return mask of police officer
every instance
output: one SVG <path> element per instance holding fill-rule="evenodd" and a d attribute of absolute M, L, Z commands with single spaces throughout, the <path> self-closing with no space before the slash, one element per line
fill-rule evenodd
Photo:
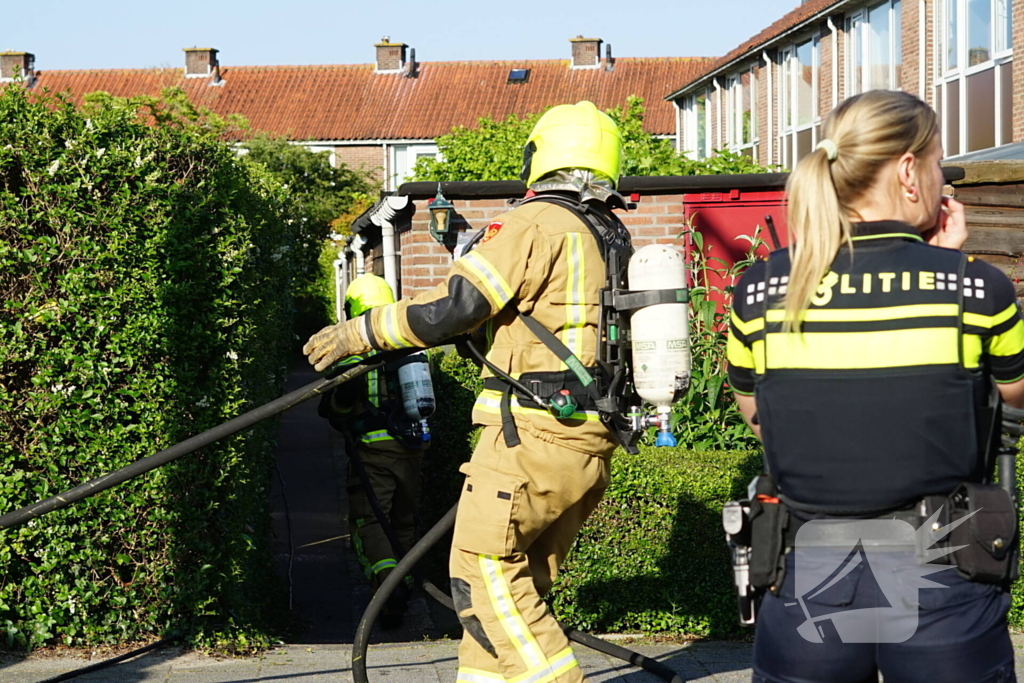
<path fill-rule="evenodd" d="M 525 146 L 523 179 L 536 199 L 528 199 L 490 224 L 477 248 L 455 262 L 445 281 L 431 292 L 372 310 L 366 317 L 322 330 L 303 349 L 319 371 L 343 357 L 378 349 L 432 346 L 485 325 L 488 361 L 498 369 L 545 392 L 570 392 L 580 407 L 561 418 L 484 371 L 486 387 L 475 405 L 473 419 L 484 427 L 471 460 L 460 468 L 466 476 L 455 524 L 450 569 L 453 597 L 464 632 L 459 651 L 459 682 L 530 680 L 536 683 L 578 683 L 584 678 L 567 640 L 543 600 L 578 531 L 601 498 L 609 480 L 609 458 L 616 444 L 573 375 L 529 327 L 522 313 L 551 332 L 596 374 L 598 294 L 606 279 L 601 250 L 628 238 L 627 231 L 609 209 L 625 206 L 614 188 L 619 175 L 621 139 L 616 124 L 590 102 L 553 107 L 539 119 Z"/>
<path fill-rule="evenodd" d="M 352 545 L 364 573 L 375 592 L 397 564 L 399 556 L 381 525 L 369 501 L 369 494 L 359 476 L 354 459 L 359 458 L 374 495 L 403 549 L 407 550 L 415 544 L 415 513 L 420 499 L 422 454 L 428 444 L 413 434 L 402 434 L 401 398 L 397 393 L 395 371 L 386 366 L 336 388 L 324 396 L 319 407 L 321 416 L 328 418 L 334 428 L 353 437 L 357 453 L 350 454 L 347 475 L 347 488 Z M 346 290 L 345 305 L 348 319 L 358 319 L 372 309 L 395 302 L 390 285 L 380 276 L 365 274 L 354 279 Z M 399 627 L 408 601 L 411 577 L 407 577 L 386 603 L 381 618 L 383 629 Z M 348 358 L 346 362 L 356 362 L 364 358 L 358 355 Z"/>
<path fill-rule="evenodd" d="M 763 442 L 769 478 L 758 481 L 758 510 L 783 505 L 789 525 L 778 523 L 778 570 L 760 607 L 754 651 L 754 681 L 835 683 L 886 680 L 913 681 L 1014 681 L 1012 647 L 1007 631 L 1008 581 L 970 582 L 949 566 L 920 564 L 913 546 L 921 531 L 874 538 L 864 530 L 917 529 L 928 501 L 942 500 L 965 482 L 983 482 L 991 475 L 992 382 L 1005 402 L 1018 408 L 1024 401 L 1024 326 L 1011 282 L 997 268 L 959 252 L 967 236 L 963 204 L 942 195 L 941 142 L 935 113 L 919 99 L 902 92 L 872 91 L 842 102 L 826 121 L 822 143 L 800 162 L 788 181 L 791 247 L 751 266 L 737 284 L 728 345 L 729 379 L 742 413 Z M 807 593 L 806 575 L 817 561 L 825 567 L 822 585 Z M 838 549 L 846 569 L 828 578 L 832 565 Z M 1007 580 L 1017 559 L 1011 553 L 1004 566 Z M 759 538 L 763 556 L 773 539 Z M 1012 511 L 1005 523 L 1017 528 Z"/>

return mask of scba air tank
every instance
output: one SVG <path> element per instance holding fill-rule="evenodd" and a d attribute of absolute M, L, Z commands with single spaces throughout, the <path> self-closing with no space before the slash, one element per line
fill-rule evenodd
<path fill-rule="evenodd" d="M 402 398 L 404 411 L 409 419 L 419 424 L 421 428 L 422 441 L 430 441 L 430 436 L 427 420 L 436 410 L 436 402 L 430 372 L 428 359 L 426 353 L 421 351 L 406 357 L 402 360 L 397 372 L 400 392 Z"/>
<path fill-rule="evenodd" d="M 656 407 L 659 430 L 656 442 L 658 446 L 673 446 L 677 444 L 671 432 L 669 418 L 673 403 L 681 398 L 689 383 L 691 372 L 688 307 L 685 297 L 678 297 L 684 300 L 674 303 L 659 303 L 635 310 L 630 317 L 634 385 L 639 396 Z M 628 286 L 631 291 L 656 290 L 686 290 L 686 274 L 684 258 L 680 252 L 671 246 L 656 244 L 638 249 L 630 260 L 628 268 Z"/>

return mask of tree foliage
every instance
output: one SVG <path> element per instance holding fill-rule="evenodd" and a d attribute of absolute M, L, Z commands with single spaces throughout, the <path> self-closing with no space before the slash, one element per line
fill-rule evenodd
<path fill-rule="evenodd" d="M 326 299 L 326 294 L 334 289 L 324 287 L 322 269 L 319 263 L 331 230 L 345 231 L 355 217 L 371 205 L 379 185 L 366 173 L 354 170 L 344 165 L 332 167 L 328 152 L 315 152 L 279 137 L 260 135 L 244 143 L 247 160 L 260 164 L 287 188 L 291 206 L 289 212 L 297 230 L 296 251 L 289 256 L 297 265 L 293 287 L 299 314 L 299 325 L 303 333 L 334 321 L 324 314 L 333 306 Z"/>
<path fill-rule="evenodd" d="M 522 166 L 522 151 L 531 130 L 543 111 L 522 118 L 512 115 L 500 122 L 487 117 L 479 118 L 476 128 L 458 127 L 437 139 L 441 159 L 420 158 L 414 168 L 414 179 L 420 181 L 477 181 L 518 179 Z M 645 109 L 642 98 L 630 96 L 622 107 L 610 109 L 607 113 L 618 123 L 623 141 L 623 160 L 621 176 L 652 175 L 691 175 L 765 172 L 771 170 L 758 164 L 748 157 L 725 150 L 708 159 L 696 160 L 677 154 L 670 140 L 648 134 L 643 128 Z"/>

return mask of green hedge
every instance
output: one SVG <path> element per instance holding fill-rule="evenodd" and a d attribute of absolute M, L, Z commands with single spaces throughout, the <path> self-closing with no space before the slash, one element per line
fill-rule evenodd
<path fill-rule="evenodd" d="M 107 97 L 81 111 L 59 96 L 30 96 L 17 86 L 0 89 L 0 426 L 0 512 L 8 512 L 144 457 L 280 395 L 291 335 L 290 260 L 282 256 L 294 246 L 284 189 L 220 140 L 217 127 L 181 119 L 150 101 L 145 107 Z M 270 565 L 267 497 L 274 425 L 267 424 L 59 512 L 0 533 L 0 644 L 31 647 L 46 643 L 120 643 L 182 628 L 200 643 L 246 647 L 266 642 L 279 593 Z"/>

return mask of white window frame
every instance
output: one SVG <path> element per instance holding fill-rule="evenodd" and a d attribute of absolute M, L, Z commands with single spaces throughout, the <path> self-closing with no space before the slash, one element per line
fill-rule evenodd
<path fill-rule="evenodd" d="M 804 39 L 794 42 L 779 51 L 777 58 L 781 76 L 778 80 L 778 131 L 779 159 L 782 166 L 792 169 L 798 160 L 798 134 L 810 129 L 812 138 L 811 149 L 817 144 L 821 121 L 820 112 L 820 39 L 816 36 L 808 36 Z M 811 42 L 812 57 L 811 90 L 811 108 L 812 114 L 810 122 L 801 124 L 797 122 L 790 123 L 787 116 L 791 109 L 798 115 L 799 107 L 797 82 L 801 75 L 800 70 L 793 67 L 799 65 L 796 55 L 799 47 Z"/>
<path fill-rule="evenodd" d="M 896 54 L 901 53 L 900 67 L 902 63 L 902 33 L 901 0 L 885 0 L 884 2 L 867 5 L 851 13 L 846 20 L 846 95 L 851 96 L 879 87 L 872 82 L 871 56 L 869 33 L 865 28 L 870 24 L 869 20 L 870 12 L 884 5 L 888 7 L 889 67 L 888 79 L 889 85 L 895 85 L 899 75 Z M 858 54 L 861 58 L 861 65 L 857 65 Z M 903 88 L 889 87 L 893 90 L 902 90 Z M 859 90 L 855 85 L 859 79 L 860 85 Z M 860 79 L 856 78 L 860 69 Z"/>
<path fill-rule="evenodd" d="M 967 84 L 968 77 L 990 70 L 994 70 L 994 146 L 998 147 L 1012 142 L 1012 122 L 1003 121 L 1006 110 L 1004 100 L 1013 96 L 1012 92 L 1003 92 L 1003 69 L 1012 63 L 1013 52 L 1012 45 L 998 49 L 1001 34 L 1005 35 L 1006 25 L 998 19 L 997 8 L 1006 0 L 991 0 L 990 44 L 992 48 L 988 59 L 975 65 L 968 65 L 968 0 L 937 0 L 937 29 L 939 65 L 937 78 L 933 83 L 936 107 L 940 112 L 942 123 L 942 138 L 945 154 L 950 157 L 976 150 L 968 149 L 968 138 L 971 109 L 968 105 Z M 947 120 L 946 101 L 950 84 L 958 83 L 959 102 L 957 138 L 958 144 L 954 150 Z M 951 8 L 957 13 L 956 52 L 956 66 L 950 67 L 948 63 L 949 49 L 949 31 L 948 18 Z M 1010 132 L 1004 136 L 1003 129 L 1005 123 L 1010 123 Z M 1012 9 L 1008 14 L 1008 19 L 1012 23 Z"/>
<path fill-rule="evenodd" d="M 757 110 L 759 86 L 756 65 L 751 65 L 748 69 L 735 73 L 726 80 L 726 148 L 731 151 L 740 153 L 749 150 L 754 158 L 757 158 L 757 150 L 759 143 Z M 744 97 L 742 79 L 744 75 L 749 75 L 750 129 L 750 140 L 743 140 L 743 115 L 744 111 L 742 104 Z"/>
<path fill-rule="evenodd" d="M 391 191 L 396 190 L 402 183 L 407 182 L 417 159 L 422 156 L 429 156 L 440 159 L 441 157 L 437 144 L 433 142 L 419 143 L 395 144 L 389 146 L 389 173 L 387 189 Z"/>
<path fill-rule="evenodd" d="M 710 154 L 710 148 L 708 110 L 709 93 L 706 89 L 687 96 L 683 100 L 682 111 L 683 127 L 682 131 L 683 143 L 682 153 L 690 159 L 700 159 L 707 158 Z M 703 147 L 701 147 L 699 137 L 701 112 L 697 105 L 699 97 L 704 97 L 704 112 L 703 110 L 705 136 Z"/>

